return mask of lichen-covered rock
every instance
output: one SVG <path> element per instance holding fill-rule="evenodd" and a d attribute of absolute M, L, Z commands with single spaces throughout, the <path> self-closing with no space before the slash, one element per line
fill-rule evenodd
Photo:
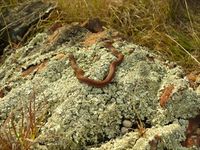
<path fill-rule="evenodd" d="M 52 35 L 41 33 L 32 39 L 29 44 L 16 50 L 4 63 L 0 68 L 0 89 L 4 93 L 0 101 L 0 125 L 4 122 L 11 110 L 14 110 L 17 118 L 19 112 L 18 108 L 27 106 L 30 99 L 34 91 L 37 112 L 47 111 L 46 116 L 46 120 L 41 128 L 35 144 L 33 145 L 33 149 L 83 149 L 100 150 L 109 149 L 113 150 L 132 149 L 149 149 L 153 148 L 164 149 L 188 149 L 181 146 L 180 142 L 186 138 L 185 133 L 188 123 L 188 119 L 199 114 L 200 108 L 200 95 L 196 93 L 193 89 L 189 87 L 189 82 L 184 78 L 184 74 L 180 67 L 170 68 L 156 55 L 150 52 L 146 48 L 124 41 L 116 35 L 116 32 L 111 30 L 98 33 L 91 33 L 85 29 L 78 26 L 72 27 L 64 27 Z M 108 71 L 109 65 L 112 60 L 116 59 L 104 45 L 105 40 L 110 40 L 114 41 L 113 46 L 125 56 L 123 62 L 118 66 L 113 81 L 103 88 L 95 88 L 78 81 L 69 63 L 68 57 L 69 51 L 74 54 L 78 64 L 85 72 L 85 76 L 97 80 L 102 80 Z M 128 120 L 132 122 L 129 126 L 123 125 L 123 120 Z M 128 133 L 121 130 L 123 126 L 127 128 Z M 145 132 L 135 130 L 139 126 L 142 131 L 146 127 Z"/>
<path fill-rule="evenodd" d="M 130 150 L 143 150 L 162 149 L 162 150 L 166 148 L 169 149 L 181 149 L 181 145 L 180 143 L 183 139 L 184 141 L 184 134 L 185 128 L 178 123 L 174 122 L 175 123 L 161 127 L 159 127 L 148 129 L 147 130 L 142 138 L 137 132 L 131 132 L 125 135 L 114 140 L 112 140 L 104 144 L 103 144 L 98 148 L 90 148 L 90 150 L 106 150 L 110 149 L 119 150 L 123 149 Z"/>

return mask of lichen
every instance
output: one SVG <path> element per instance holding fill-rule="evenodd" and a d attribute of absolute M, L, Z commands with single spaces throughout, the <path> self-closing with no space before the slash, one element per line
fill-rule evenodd
<path fill-rule="evenodd" d="M 147 130 L 144 135 L 145 136 L 140 136 L 138 132 L 132 132 L 128 133 L 121 137 L 119 137 L 104 144 L 103 144 L 98 148 L 99 147 L 94 148 L 94 147 L 89 149 L 92 150 L 120 150 L 124 149 L 129 150 L 148 150 L 157 148 L 158 149 L 181 149 L 182 147 L 180 143 L 181 141 L 185 139 L 184 130 L 185 132 L 185 127 L 176 122 L 173 123 L 162 127 L 158 127 L 147 129 L 145 130 Z"/>
<path fill-rule="evenodd" d="M 35 144 L 38 150 L 43 148 L 50 149 L 86 149 L 90 148 L 99 149 L 95 147 L 100 144 L 106 145 L 110 139 L 111 147 L 118 145 L 120 149 L 137 147 L 137 143 L 142 143 L 143 147 L 150 147 L 148 140 L 144 141 L 139 138 L 138 133 L 133 131 L 123 136 L 122 139 L 118 140 L 122 134 L 120 129 L 124 118 L 127 118 L 136 124 L 138 119 L 151 126 L 147 132 L 148 137 L 152 138 L 159 132 L 164 140 L 173 142 L 168 144 L 161 142 L 161 147 L 172 148 L 172 144 L 181 148 L 180 141 L 184 140 L 185 124 L 171 123 L 178 120 L 185 120 L 198 114 L 200 103 L 200 96 L 189 87 L 188 81 L 183 78 L 182 70 L 178 67 L 171 69 L 164 63 L 157 58 L 159 57 L 150 52 L 145 48 L 120 40 L 116 40 L 113 44 L 117 50 L 122 52 L 125 56 L 124 60 L 118 67 L 113 81 L 104 88 L 95 88 L 79 82 L 75 76 L 74 72 L 69 63 L 67 56 L 69 52 L 73 52 L 77 60 L 78 65 L 85 71 L 85 75 L 95 79 L 102 80 L 108 70 L 109 65 L 112 60 L 116 58 L 106 48 L 102 47 L 103 41 L 99 41 L 90 47 L 84 47 L 78 42 L 74 45 L 65 42 L 61 45 L 60 40 L 58 45 L 54 45 L 54 51 L 50 46 L 45 44 L 46 34 L 39 34 L 40 39 L 39 43 L 34 41 L 38 38 L 35 38 L 26 46 L 19 49 L 8 58 L 5 63 L 1 66 L 0 72 L 5 72 L 0 83 L 0 87 L 11 85 L 13 89 L 3 97 L 0 102 L 0 124 L 4 121 L 8 113 L 19 105 L 25 105 L 29 98 L 30 92 L 34 90 L 36 94 L 36 105 L 38 109 L 42 109 L 42 103 L 46 100 L 49 105 L 49 117 L 46 123 L 41 129 L 41 133 L 37 139 L 38 143 L 42 143 L 45 145 Z M 48 61 L 47 65 L 42 71 L 30 74 L 25 77 L 20 76 L 21 66 L 25 68 L 29 66 L 39 64 L 45 60 Z M 159 102 L 162 90 L 169 84 L 174 84 L 175 88 L 165 107 L 161 107 Z M 54 59 L 54 56 L 60 53 L 66 55 L 61 59 Z M 12 64 L 13 56 L 20 64 Z M 81 40 L 86 31 L 84 30 L 80 37 Z M 31 53 L 29 45 L 34 52 L 35 53 Z M 22 55 L 15 58 L 15 54 Z M 31 43 L 37 43 L 34 47 Z M 120 143 L 125 143 L 124 147 Z M 60 38 L 64 40 L 69 38 Z M 150 60 L 148 57 L 154 57 Z"/>

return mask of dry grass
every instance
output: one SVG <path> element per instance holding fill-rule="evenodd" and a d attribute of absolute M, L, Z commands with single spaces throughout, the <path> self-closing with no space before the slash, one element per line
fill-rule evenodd
<path fill-rule="evenodd" d="M 197 3 L 199 4 L 198 0 L 168 0 L 164 1 L 160 0 L 124 0 L 123 5 L 112 4 L 113 1 L 103 0 L 76 0 L 72 2 L 64 0 L 58 0 L 58 5 L 63 12 L 64 20 L 67 22 L 80 22 L 92 17 L 98 17 L 107 23 L 107 25 L 112 27 L 116 29 L 126 35 L 132 41 L 138 44 L 149 47 L 150 49 L 154 50 L 162 55 L 167 59 L 171 61 L 176 61 L 178 64 L 183 66 L 186 71 L 191 71 L 200 68 L 200 46 L 199 48 L 200 42 L 199 36 L 200 32 L 200 22 L 199 9 Z"/>
<path fill-rule="evenodd" d="M 11 112 L 3 124 L 0 128 L 0 149 L 5 150 L 29 150 L 30 148 L 34 143 L 34 141 L 39 134 L 39 131 L 42 125 L 42 123 L 45 119 L 46 114 L 48 105 L 44 104 L 43 105 L 42 111 L 40 111 L 36 109 L 35 98 L 36 96 L 34 90 L 33 91 L 30 97 L 29 103 L 27 107 L 21 106 L 17 107 L 13 110 Z"/>
<path fill-rule="evenodd" d="M 200 33 L 200 4 L 199 0 L 165 0 L 167 1 L 159 0 L 73 0 L 75 1 L 67 0 L 50 0 L 58 4 L 58 10 L 54 11 L 49 18 L 40 21 L 37 25 L 36 29 L 40 31 L 46 27 L 51 25 L 55 22 L 71 23 L 72 22 L 83 22 L 89 18 L 97 17 L 106 22 L 108 27 L 109 26 L 116 29 L 122 33 L 133 42 L 147 47 L 162 55 L 168 60 L 177 62 L 180 65 L 188 72 L 194 70 L 200 70 Z M 20 2 L 26 0 L 12 0 L 6 1 L 0 7 L 1 8 L 5 5 L 15 5 Z M 42 0 L 47 2 L 47 0 Z"/>

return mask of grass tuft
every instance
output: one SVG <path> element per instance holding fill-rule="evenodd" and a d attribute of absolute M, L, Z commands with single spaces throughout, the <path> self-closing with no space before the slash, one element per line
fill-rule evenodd
<path fill-rule="evenodd" d="M 43 104 L 43 109 L 40 113 L 37 109 L 36 111 L 35 100 L 35 93 L 34 90 L 30 98 L 27 108 L 23 107 L 13 110 L 7 118 L 3 125 L 0 128 L 0 149 L 5 150 L 29 150 L 32 145 L 33 145 L 35 140 L 39 134 L 39 131 L 42 125 L 42 123 L 45 119 L 45 115 L 47 111 L 46 104 Z M 16 113 L 20 111 L 20 114 Z"/>

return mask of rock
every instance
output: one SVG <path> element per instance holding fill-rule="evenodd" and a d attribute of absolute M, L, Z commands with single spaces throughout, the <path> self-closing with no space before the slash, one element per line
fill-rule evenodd
<path fill-rule="evenodd" d="M 40 127 L 38 135 L 31 149 L 89 149 L 93 150 L 136 149 L 150 149 L 151 147 L 161 149 L 180 149 L 184 148 L 180 143 L 186 139 L 185 134 L 188 124 L 188 119 L 199 114 L 200 108 L 200 95 L 195 92 L 190 86 L 179 66 L 170 69 L 158 56 L 152 53 L 146 48 L 125 41 L 118 37 L 112 35 L 115 31 L 108 29 L 104 30 L 103 33 L 92 33 L 80 26 L 65 26 L 56 31 L 51 35 L 45 33 L 39 33 L 25 46 L 15 50 L 3 63 L 0 67 L 0 89 L 4 89 L 9 88 L 0 99 L 0 125 L 2 125 L 9 115 L 11 111 L 14 112 L 16 120 L 20 120 L 20 108 L 23 107 L 25 112 L 31 101 L 35 103 L 36 110 L 35 114 L 40 121 Z M 68 53 L 73 53 L 77 60 L 77 64 L 85 71 L 85 76 L 97 80 L 103 80 L 108 70 L 110 62 L 117 58 L 104 46 L 105 41 L 109 40 L 113 42 L 113 46 L 125 56 L 123 62 L 118 66 L 113 81 L 103 88 L 96 88 L 79 82 L 75 75 L 73 70 L 70 65 L 68 58 Z M 144 134 L 140 134 L 139 131 L 133 130 L 123 135 L 121 133 L 122 118 L 129 118 L 133 124 L 137 124 L 136 120 L 141 120 L 145 128 L 145 124 L 150 125 L 145 130 Z M 91 38 L 91 34 L 93 42 L 85 47 L 83 42 Z M 161 96 L 165 101 L 164 106 L 160 105 Z M 173 89 L 167 90 L 169 85 L 173 85 Z M 132 123 L 128 122 L 126 126 L 130 127 Z"/>
<path fill-rule="evenodd" d="M 155 147 L 160 150 L 164 150 L 167 146 L 167 149 L 176 149 L 179 147 L 181 147 L 181 143 L 180 145 L 181 140 L 184 140 L 184 132 L 185 128 L 176 123 L 171 123 L 173 124 L 162 126 L 164 127 L 158 127 L 147 130 L 144 136 L 139 138 L 139 135 L 135 132 L 130 132 L 126 134 L 121 138 L 119 138 L 113 139 L 101 145 L 100 147 L 96 148 L 92 148 L 89 150 L 114 150 L 118 149 L 120 150 L 124 149 L 129 150 L 141 150 L 148 149 L 146 150 L 155 149 Z M 155 140 L 155 142 L 154 143 L 151 141 Z M 164 141 L 166 142 L 161 142 Z"/>
<path fill-rule="evenodd" d="M 102 21 L 98 18 L 93 18 L 88 20 L 84 23 L 83 24 L 82 26 L 89 30 L 90 31 L 94 33 L 101 32 L 103 31 L 103 22 L 100 22 Z"/>
<path fill-rule="evenodd" d="M 133 123 L 129 120 L 123 120 L 122 125 L 127 128 L 131 128 L 133 125 Z"/>
<path fill-rule="evenodd" d="M 32 27 L 42 18 L 43 18 L 47 17 L 50 12 L 54 9 L 55 9 L 55 5 L 49 3 L 45 3 L 40 0 L 33 0 L 35 1 L 31 1 L 23 3 L 16 7 L 12 8 L 7 8 L 5 7 L 2 12 L 2 16 L 0 16 L 0 32 L 1 30 L 0 41 L 1 45 L 0 46 L 0 55 L 4 54 L 3 53 L 3 49 L 10 43 L 17 43 L 21 41 L 24 37 L 24 36 L 31 27 L 32 25 Z"/>
<path fill-rule="evenodd" d="M 121 133 L 124 134 L 129 132 L 129 128 L 123 127 L 121 129 Z"/>

